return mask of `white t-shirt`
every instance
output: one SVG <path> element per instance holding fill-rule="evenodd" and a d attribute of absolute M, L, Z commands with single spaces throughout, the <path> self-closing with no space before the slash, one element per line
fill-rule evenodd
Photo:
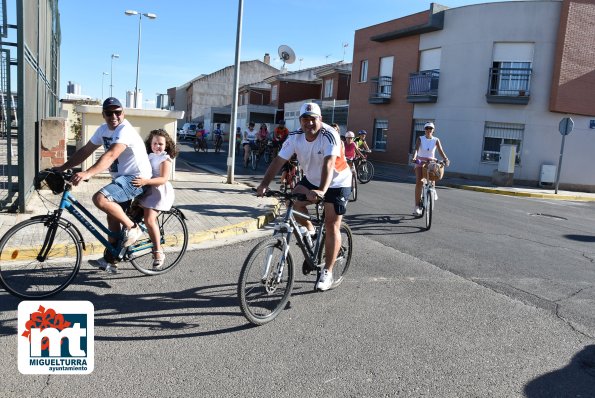
<path fill-rule="evenodd" d="M 417 156 L 425 158 L 436 159 L 435 155 L 436 147 L 438 140 L 437 136 L 430 139 L 426 138 L 424 134 L 423 136 L 420 136 L 420 146 L 418 150 Z"/>
<path fill-rule="evenodd" d="M 242 143 L 243 144 L 254 142 L 256 139 L 257 132 L 254 128 L 251 132 L 248 128 L 247 130 L 245 130 L 243 135 L 248 139 L 243 138 Z"/>
<path fill-rule="evenodd" d="M 310 142 L 306 141 L 306 135 L 301 128 L 289 134 L 280 151 L 278 156 L 288 161 L 295 152 L 299 161 L 309 182 L 318 187 L 321 185 L 321 175 L 325 157 L 330 156 L 336 156 L 335 166 L 333 172 L 332 180 L 329 188 L 351 187 L 351 170 L 346 162 L 339 135 L 335 129 L 323 123 L 314 141 Z"/>
<path fill-rule="evenodd" d="M 99 127 L 90 139 L 90 142 L 95 145 L 103 145 L 106 152 L 113 144 L 123 144 L 127 147 L 112 164 L 109 169 L 112 178 L 127 175 L 139 176 L 143 178 L 151 178 L 151 167 L 144 142 L 138 133 L 126 119 L 121 124 L 117 126 L 115 130 L 109 130 L 107 124 L 104 124 Z"/>

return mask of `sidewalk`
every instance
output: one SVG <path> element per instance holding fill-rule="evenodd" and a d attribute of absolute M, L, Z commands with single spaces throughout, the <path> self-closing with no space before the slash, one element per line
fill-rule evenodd
<path fill-rule="evenodd" d="M 502 187 L 491 184 L 489 181 L 473 180 L 455 177 L 449 177 L 448 169 L 446 169 L 444 178 L 436 184 L 441 186 L 488 193 L 524 197 L 529 197 L 556 200 L 583 201 L 595 201 L 595 193 L 567 191 L 558 190 L 558 194 L 555 194 L 554 188 L 549 189 L 545 188 L 521 186 L 506 187 Z M 404 182 L 415 183 L 415 177 L 410 166 L 386 164 L 377 162 L 374 162 L 375 170 L 375 177 Z"/>
<path fill-rule="evenodd" d="M 190 237 L 189 244 L 195 244 L 216 239 L 221 239 L 254 231 L 262 227 L 272 220 L 277 208 L 277 201 L 273 198 L 257 198 L 251 191 L 251 187 L 243 184 L 227 184 L 225 177 L 198 170 L 193 172 L 176 171 L 176 180 L 172 182 L 176 193 L 175 206 L 185 214 Z M 44 202 L 36 192 L 32 194 L 28 208 L 35 210 L 30 213 L 20 214 L 0 213 L 0 238 L 12 226 L 35 215 L 42 215 L 57 208 L 60 196 L 54 195 L 47 189 L 39 192 L 54 204 Z M 94 193 L 109 182 L 108 178 L 97 177 L 73 189 L 74 196 L 104 224 L 106 216 L 93 205 L 91 198 Z M 87 245 L 86 255 L 103 253 L 103 247 L 85 228 L 79 226 Z M 65 213 L 67 218 L 74 219 L 70 214 Z"/>

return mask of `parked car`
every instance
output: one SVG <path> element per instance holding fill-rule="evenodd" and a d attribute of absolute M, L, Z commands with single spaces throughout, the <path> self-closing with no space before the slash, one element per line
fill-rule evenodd
<path fill-rule="evenodd" d="M 194 139 L 196 132 L 197 124 L 191 123 L 184 123 L 184 124 L 181 129 L 178 130 L 177 135 L 178 141 L 188 139 Z"/>

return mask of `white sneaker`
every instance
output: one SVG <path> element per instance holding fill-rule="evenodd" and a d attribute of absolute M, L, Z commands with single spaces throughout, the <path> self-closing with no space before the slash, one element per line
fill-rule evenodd
<path fill-rule="evenodd" d="M 117 273 L 117 267 L 113 264 L 109 263 L 102 257 L 101 257 L 97 259 L 92 259 L 88 261 L 89 265 L 100 269 L 112 274 Z"/>
<path fill-rule="evenodd" d="M 329 290 L 333 282 L 333 280 L 332 271 L 328 271 L 327 269 L 324 269 L 321 274 L 319 279 L 316 285 L 316 289 L 320 291 L 324 291 Z"/>
<path fill-rule="evenodd" d="M 414 211 L 414 215 L 419 216 L 421 216 L 423 212 L 422 208 L 418 206 L 415 206 Z"/>
<path fill-rule="evenodd" d="M 124 230 L 124 240 L 123 247 L 127 247 L 132 245 L 133 244 L 142 236 L 143 232 L 140 227 L 137 225 L 136 226 L 128 230 Z"/>
<path fill-rule="evenodd" d="M 433 192 L 433 197 L 434 201 L 437 201 L 438 199 L 437 191 L 435 189 L 431 192 Z"/>

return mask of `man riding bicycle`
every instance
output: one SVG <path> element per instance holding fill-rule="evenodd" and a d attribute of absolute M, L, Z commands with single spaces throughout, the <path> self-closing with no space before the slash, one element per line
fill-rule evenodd
<path fill-rule="evenodd" d="M 325 236 L 325 265 L 315 288 L 320 291 L 327 291 L 331 286 L 333 281 L 332 272 L 341 244 L 340 228 L 342 216 L 346 211 L 347 202 L 351 189 L 351 171 L 345 160 L 339 135 L 335 129 L 323 123 L 320 108 L 316 103 L 304 103 L 300 111 L 300 129 L 289 134 L 278 155 L 270 165 L 257 189 L 257 196 L 263 196 L 269 185 L 283 165 L 295 153 L 299 162 L 303 165 L 304 177 L 295 188 L 293 192 L 306 195 L 307 201 L 300 201 L 295 204 L 295 209 L 300 212 L 307 213 L 307 205 L 322 199 L 324 203 L 325 217 L 324 223 L 327 232 Z M 309 221 L 299 220 L 307 229 L 313 233 L 314 227 Z"/>

